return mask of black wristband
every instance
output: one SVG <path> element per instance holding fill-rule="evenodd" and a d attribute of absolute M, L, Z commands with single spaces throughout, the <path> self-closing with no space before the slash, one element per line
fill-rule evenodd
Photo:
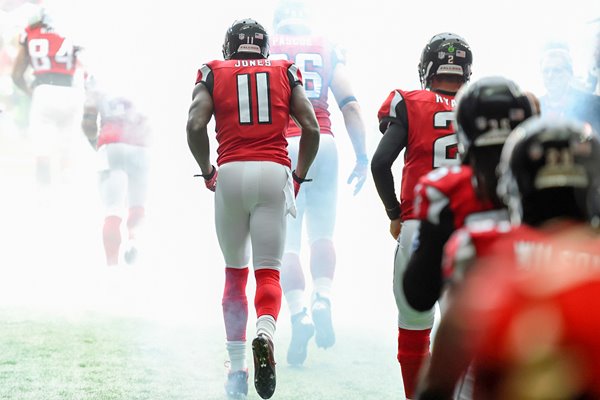
<path fill-rule="evenodd" d="M 193 176 L 196 177 L 202 177 L 206 180 L 209 180 L 213 178 L 216 172 L 216 168 L 214 165 L 210 165 L 212 166 L 212 171 L 208 174 L 197 174 Z"/>
<path fill-rule="evenodd" d="M 390 209 L 387 209 L 386 207 L 386 212 L 390 220 L 394 220 L 399 218 L 401 214 L 400 206 L 399 205 L 395 207 Z"/>
<path fill-rule="evenodd" d="M 292 171 L 292 176 L 294 180 L 296 183 L 301 184 L 305 182 L 310 182 L 313 180 L 311 179 L 301 178 L 298 176 L 296 174 L 295 170 Z"/>

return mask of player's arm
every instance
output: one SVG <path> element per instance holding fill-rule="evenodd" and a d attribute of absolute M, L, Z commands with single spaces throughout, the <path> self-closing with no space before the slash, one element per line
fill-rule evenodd
<path fill-rule="evenodd" d="M 188 145 L 191 152 L 205 177 L 210 176 L 214 172 L 210 160 L 210 147 L 207 126 L 212 116 L 214 108 L 212 97 L 207 87 L 201 82 L 195 85 L 193 93 L 193 99 L 189 109 L 188 119 L 186 128 Z"/>
<path fill-rule="evenodd" d="M 409 260 L 403 281 L 404 294 L 410 306 L 418 311 L 426 311 L 432 308 L 441 295 L 443 284 L 443 276 L 441 267 L 444 245 L 453 231 L 452 217 L 449 208 L 446 207 L 441 213 L 441 219 L 439 224 L 435 224 L 427 220 L 422 220 L 419 227 L 417 244 Z"/>
<path fill-rule="evenodd" d="M 390 122 L 385 129 L 384 134 L 380 141 L 371 161 L 371 170 L 374 183 L 380 198 L 384 205 L 387 214 L 391 222 L 390 229 L 391 234 L 396 238 L 400 231 L 401 226 L 400 221 L 400 204 L 397 197 L 394 185 L 394 179 L 392 171 L 392 166 L 395 161 L 402 150 L 406 147 L 408 139 L 408 133 L 404 124 L 394 122 Z"/>
<path fill-rule="evenodd" d="M 353 180 L 357 179 L 354 194 L 358 193 L 366 180 L 368 165 L 368 159 L 366 149 L 366 130 L 360 106 L 355 96 L 348 78 L 344 64 L 338 63 L 334 71 L 330 87 L 338 105 L 342 113 L 346 129 L 352 143 L 356 158 L 356 164 L 348 180 L 349 185 Z"/>
<path fill-rule="evenodd" d="M 19 48 L 13 67 L 12 74 L 11 76 L 14 83 L 17 87 L 29 96 L 33 95 L 32 94 L 32 90 L 25 80 L 25 73 L 28 67 L 30 62 L 30 58 L 25 44 L 21 44 Z"/>
<path fill-rule="evenodd" d="M 298 161 L 295 167 L 295 175 L 302 179 L 306 178 L 309 169 L 313 162 L 318 150 L 320 137 L 320 130 L 316 116 L 312 105 L 307 97 L 304 88 L 299 84 L 293 87 L 290 103 L 290 112 L 301 131 L 301 136 L 299 144 L 299 148 Z"/>
<path fill-rule="evenodd" d="M 97 123 L 98 117 L 98 110 L 95 104 L 90 102 L 85 102 L 82 121 L 81 126 L 84 133 L 91 146 L 96 150 L 97 141 L 98 127 Z"/>
<path fill-rule="evenodd" d="M 81 123 L 81 127 L 88 141 L 95 151 L 97 147 L 99 106 L 101 96 L 97 88 L 96 78 L 92 75 L 87 75 L 84 82 L 85 90 L 85 96 L 82 119 Z"/>

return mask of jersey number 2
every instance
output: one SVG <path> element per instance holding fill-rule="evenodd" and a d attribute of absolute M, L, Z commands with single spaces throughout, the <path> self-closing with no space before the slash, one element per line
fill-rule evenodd
<path fill-rule="evenodd" d="M 437 168 L 443 166 L 457 165 L 459 163 L 457 147 L 457 138 L 455 133 L 439 137 L 433 143 L 434 148 L 433 155 L 433 168 Z M 448 129 L 454 118 L 453 112 L 447 111 L 439 112 L 434 115 L 434 129 Z"/>
<path fill-rule="evenodd" d="M 272 122 L 271 115 L 271 107 L 270 84 L 269 73 L 265 72 L 258 72 L 254 74 L 255 87 L 252 89 L 250 74 L 241 74 L 237 75 L 237 90 L 239 123 L 242 125 L 250 125 L 254 123 L 253 103 L 256 102 L 257 117 L 259 124 L 269 124 Z"/>

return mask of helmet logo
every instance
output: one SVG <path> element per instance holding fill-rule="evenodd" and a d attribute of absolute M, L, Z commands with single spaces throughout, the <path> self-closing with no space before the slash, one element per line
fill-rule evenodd
<path fill-rule="evenodd" d="M 541 167 L 539 171 L 536 175 L 534 184 L 537 189 L 541 189 L 555 187 L 574 187 L 585 188 L 588 184 L 588 180 L 585 168 L 575 163 L 570 149 L 566 148 L 560 149 L 550 148 L 546 150 L 545 157 L 546 155 L 545 165 Z"/>
<path fill-rule="evenodd" d="M 455 51 L 455 49 L 453 45 L 450 45 L 448 48 L 448 52 L 450 53 L 454 53 Z"/>
<path fill-rule="evenodd" d="M 444 59 L 446 55 L 446 53 L 442 51 L 438 52 L 438 58 L 440 59 Z"/>

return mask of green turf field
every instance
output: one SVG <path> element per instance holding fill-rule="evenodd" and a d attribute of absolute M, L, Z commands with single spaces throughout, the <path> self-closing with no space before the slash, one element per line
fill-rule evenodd
<path fill-rule="evenodd" d="M 223 399 L 223 383 L 226 370 L 222 328 L 219 324 L 209 327 L 180 323 L 164 323 L 132 317 L 110 315 L 94 312 L 59 313 L 19 308 L 0 309 L 0 399 L 31 400 L 108 399 L 179 399 Z M 289 333 L 284 328 L 276 340 L 276 359 L 278 363 L 278 386 L 274 399 L 397 399 L 401 397 L 399 371 L 394 358 L 393 343 L 383 343 L 381 335 L 344 328 L 338 332 L 339 340 L 334 348 L 327 350 L 318 349 L 311 342 L 309 358 L 303 368 L 293 368 L 286 365 L 284 356 Z M 259 399 L 251 386 L 248 399 Z"/>

